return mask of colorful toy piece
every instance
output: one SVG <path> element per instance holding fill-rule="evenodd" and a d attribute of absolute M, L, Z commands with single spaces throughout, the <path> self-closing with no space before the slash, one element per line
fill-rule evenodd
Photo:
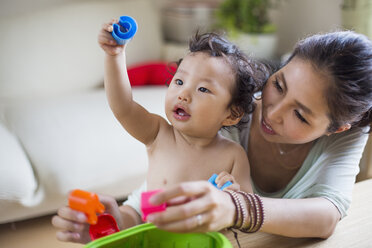
<path fill-rule="evenodd" d="M 99 202 L 99 200 L 98 196 L 94 193 L 89 192 L 77 189 L 71 192 L 68 199 L 70 208 L 79 211 L 84 212 L 86 215 L 88 220 L 87 221 L 89 224 L 94 225 L 97 223 L 97 217 L 96 213 L 100 213 L 101 214 L 103 213 L 105 209 L 104 205 Z"/>
<path fill-rule="evenodd" d="M 119 45 L 123 45 L 129 42 L 134 36 L 137 31 L 137 24 L 135 20 L 132 17 L 128 16 L 121 16 L 119 19 L 119 24 L 113 24 L 113 28 L 112 35 L 113 37 Z"/>
<path fill-rule="evenodd" d="M 208 179 L 208 183 L 209 182 L 214 186 L 219 189 L 222 190 L 227 187 L 233 184 L 229 181 L 224 184 L 224 185 L 219 188 L 216 183 L 215 181 L 218 175 L 217 174 L 213 174 L 211 177 L 211 178 Z"/>
<path fill-rule="evenodd" d="M 139 225 L 126 229 L 112 235 L 107 236 L 91 242 L 84 246 L 84 248 L 126 248 L 131 247 L 152 248 L 156 247 L 167 248 L 201 248 L 199 247 L 208 248 L 234 248 L 230 242 L 223 234 L 218 232 L 196 233 L 177 233 L 164 231 L 159 229 L 151 223 L 147 223 Z"/>
<path fill-rule="evenodd" d="M 96 224 L 94 225 L 90 225 L 89 232 L 91 239 L 93 240 L 109 235 L 120 231 L 115 220 L 112 215 L 105 213 L 98 216 L 98 220 Z"/>
<path fill-rule="evenodd" d="M 164 203 L 160 205 L 153 205 L 149 203 L 149 200 L 152 195 L 161 191 L 163 190 L 156 190 L 152 191 L 142 192 L 141 197 L 141 202 L 142 220 L 145 221 L 146 221 L 148 215 L 155 212 L 160 212 L 165 210 L 166 208 L 166 203 Z"/>

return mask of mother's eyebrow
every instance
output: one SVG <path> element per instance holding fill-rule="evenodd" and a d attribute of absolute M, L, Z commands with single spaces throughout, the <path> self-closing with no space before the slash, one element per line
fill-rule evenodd
<path fill-rule="evenodd" d="M 310 115 L 312 116 L 315 114 L 311 111 L 312 110 L 301 103 L 299 101 L 295 100 L 295 102 L 298 106 L 304 110 L 304 112 L 305 112 Z M 283 72 L 279 73 L 279 75 L 281 78 L 283 82 L 284 86 L 286 89 L 287 90 L 288 90 L 287 83 L 285 76 Z"/>
<path fill-rule="evenodd" d="M 295 103 L 308 114 L 313 116 L 315 114 L 311 111 L 312 110 L 301 103 L 296 100 L 295 99 Z"/>

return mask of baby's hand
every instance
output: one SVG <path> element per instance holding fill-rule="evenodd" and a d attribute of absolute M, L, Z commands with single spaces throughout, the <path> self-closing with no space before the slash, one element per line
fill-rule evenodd
<path fill-rule="evenodd" d="M 230 174 L 224 171 L 217 176 L 217 177 L 215 181 L 217 185 L 219 188 L 223 186 L 226 182 L 230 181 L 233 184 L 225 188 L 226 189 L 235 191 L 239 191 L 240 189 L 240 185 L 236 182 L 234 177 Z"/>
<path fill-rule="evenodd" d="M 109 55 L 114 56 L 119 54 L 123 52 L 124 50 L 125 45 L 118 45 L 114 38 L 112 37 L 111 33 L 113 30 L 113 24 L 118 22 L 118 20 L 114 19 L 109 22 L 102 25 L 102 29 L 100 31 L 98 35 L 98 42 L 101 48 Z"/>

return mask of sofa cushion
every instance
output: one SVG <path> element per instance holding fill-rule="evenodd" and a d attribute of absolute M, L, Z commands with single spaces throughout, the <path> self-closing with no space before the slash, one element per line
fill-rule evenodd
<path fill-rule="evenodd" d="M 0 123 L 0 201 L 6 201 L 17 202 L 28 206 L 38 204 L 42 198 L 40 194 L 36 198 L 36 194 L 38 184 L 31 165 L 28 159 L 16 137 L 7 130 L 5 126 Z M 1 208 L 1 203 L 0 206 L 0 212 L 3 212 Z"/>
<path fill-rule="evenodd" d="M 54 192 L 55 196 L 60 195 L 66 195 L 71 190 L 76 188 L 109 194 L 118 197 L 125 197 L 144 180 L 147 168 L 147 158 L 145 146 L 127 133 L 116 120 L 108 105 L 104 90 L 97 90 L 73 95 L 68 97 L 36 100 L 14 104 L 5 110 L 5 117 L 13 131 L 20 139 L 40 179 L 40 186 L 44 188 L 49 197 L 54 197 L 49 192 Z M 163 115 L 166 86 L 142 87 L 133 90 L 133 97 L 150 111 Z"/>
<path fill-rule="evenodd" d="M 129 15 L 134 17 L 138 24 L 138 31 L 132 41 L 128 44 L 127 55 L 128 65 L 161 59 L 162 47 L 161 29 L 154 1 L 148 0 L 107 0 L 103 1 L 58 1 L 58 4 L 46 4 L 18 14 L 11 14 L 4 16 L 0 16 L 0 31 L 1 35 L 0 50 L 0 98 L 10 98 L 57 94 L 81 91 L 103 85 L 103 52 L 97 43 L 97 35 L 103 23 L 123 15 Z"/>

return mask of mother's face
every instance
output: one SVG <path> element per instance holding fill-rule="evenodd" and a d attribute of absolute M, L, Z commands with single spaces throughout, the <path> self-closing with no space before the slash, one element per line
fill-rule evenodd
<path fill-rule="evenodd" d="M 308 62 L 295 57 L 285 66 L 269 78 L 265 87 L 262 93 L 262 107 L 259 120 L 260 122 L 260 131 L 266 140 L 273 142 L 297 144 L 309 142 L 318 138 L 327 133 L 327 127 L 331 124 L 327 114 L 328 110 L 325 93 L 328 86 L 329 82 L 325 74 L 317 70 Z"/>

